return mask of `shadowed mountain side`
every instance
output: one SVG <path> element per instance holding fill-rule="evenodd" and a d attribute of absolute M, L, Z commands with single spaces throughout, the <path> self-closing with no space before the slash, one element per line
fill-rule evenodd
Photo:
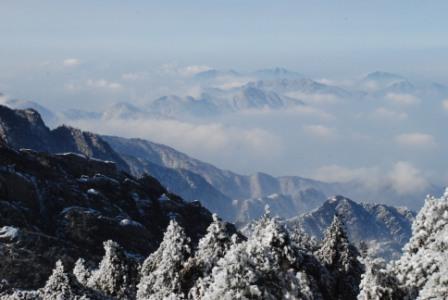
<path fill-rule="evenodd" d="M 80 256 L 96 264 L 102 255 L 103 242 L 112 239 L 124 247 L 129 254 L 137 260 L 141 260 L 158 247 L 169 221 L 174 218 L 183 226 L 194 245 L 205 232 L 212 219 L 211 213 L 197 202 L 187 203 L 180 198 L 170 193 L 154 178 L 146 175 L 138 179 L 118 170 L 115 163 L 97 160 L 74 154 L 53 155 L 26 150 L 17 151 L 4 146 L 0 147 L 0 227 L 4 225 L 0 239 L 0 278 L 6 278 L 11 285 L 23 288 L 33 288 L 41 286 L 48 277 L 57 259 L 61 259 L 67 267 L 72 265 Z"/>

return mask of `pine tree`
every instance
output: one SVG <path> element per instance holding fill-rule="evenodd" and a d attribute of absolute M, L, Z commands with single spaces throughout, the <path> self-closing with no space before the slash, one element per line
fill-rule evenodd
<path fill-rule="evenodd" d="M 176 221 L 172 220 L 169 225 L 165 233 L 163 240 L 158 249 L 145 260 L 141 269 L 141 279 L 138 285 L 137 299 L 143 300 L 177 299 L 183 299 L 185 296 L 182 290 L 180 275 L 179 275 L 190 254 L 189 241 L 183 229 Z"/>
<path fill-rule="evenodd" d="M 52 274 L 47 281 L 44 287 L 39 291 L 39 295 L 44 299 L 52 300 L 75 299 L 81 299 L 82 296 L 76 293 L 76 288 L 73 287 L 73 281 L 69 274 L 64 271 L 64 267 L 61 261 L 57 261 Z"/>
<path fill-rule="evenodd" d="M 418 300 L 442 299 L 448 299 L 448 267 L 446 263 L 440 265 L 436 273 L 432 274 L 426 282 L 419 294 Z M 444 256 L 445 262 L 448 258 L 445 254 Z"/>
<path fill-rule="evenodd" d="M 105 254 L 99 265 L 98 269 L 91 272 L 91 276 L 86 280 L 86 276 L 88 276 L 89 272 L 80 261 L 78 261 L 74 271 L 81 284 L 86 281 L 88 287 L 101 292 L 106 295 L 122 299 L 134 299 L 136 294 L 137 269 L 136 264 L 129 260 L 124 251 L 116 242 L 110 240 L 105 242 L 104 243 Z"/>
<path fill-rule="evenodd" d="M 446 274 L 448 267 L 448 243 L 447 239 L 448 233 L 448 188 L 441 198 L 428 197 L 423 207 L 417 216 L 412 228 L 412 236 L 409 242 L 404 248 L 404 253 L 400 259 L 392 265 L 391 269 L 396 275 L 399 281 L 401 289 L 405 292 L 408 299 L 442 299 L 448 289 L 448 284 Z"/>
<path fill-rule="evenodd" d="M 299 260 L 291 244 L 289 235 L 285 228 L 267 213 L 253 226 L 253 233 L 247 241 L 233 244 L 231 248 L 212 271 L 212 275 L 203 299 L 312 299 L 308 279 L 304 273 L 298 272 L 297 267 Z"/>
<path fill-rule="evenodd" d="M 224 222 L 220 220 L 216 214 L 213 214 L 213 221 L 207 229 L 207 233 L 199 242 L 197 252 L 195 253 L 195 257 L 202 270 L 203 273 L 206 274 L 210 273 L 212 268 L 216 265 L 217 261 L 224 256 L 229 249 L 232 242 L 232 236 L 229 231 L 228 231 Z"/>
<path fill-rule="evenodd" d="M 319 242 L 313 237 L 309 235 L 297 224 L 292 228 L 292 229 L 290 233 L 291 240 L 295 248 L 299 249 L 308 253 L 312 253 L 316 251 L 319 247 Z"/>
<path fill-rule="evenodd" d="M 399 289 L 397 279 L 392 272 L 389 271 L 384 260 L 379 258 L 374 259 L 369 257 L 364 258 L 366 270 L 362 277 L 360 285 L 360 292 L 358 296 L 358 300 L 387 300 L 404 299 L 403 295 Z"/>
<path fill-rule="evenodd" d="M 79 258 L 76 262 L 73 271 L 73 273 L 78 281 L 78 282 L 84 286 L 88 286 L 88 281 L 92 274 L 91 270 L 90 270 L 86 267 L 86 263 L 84 259 L 83 258 Z"/>
<path fill-rule="evenodd" d="M 213 221 L 207 229 L 207 233 L 199 242 L 195 256 L 189 259 L 185 267 L 182 281 L 184 286 L 184 290 L 189 291 L 189 298 L 195 299 L 199 299 L 201 298 L 206 287 L 206 281 L 203 279 L 210 275 L 213 267 L 217 264 L 218 260 L 222 258 L 227 252 L 229 250 L 232 243 L 232 235 L 226 227 L 225 223 L 219 219 L 217 215 L 213 213 Z"/>
<path fill-rule="evenodd" d="M 360 255 L 357 249 L 349 241 L 344 229 L 343 224 L 339 217 L 335 216 L 332 223 L 327 230 L 320 249 L 317 251 L 317 255 L 322 263 L 330 272 L 334 280 L 333 289 L 333 295 L 334 299 L 356 299 L 359 292 L 359 285 L 363 271 L 363 267 L 358 259 Z"/>

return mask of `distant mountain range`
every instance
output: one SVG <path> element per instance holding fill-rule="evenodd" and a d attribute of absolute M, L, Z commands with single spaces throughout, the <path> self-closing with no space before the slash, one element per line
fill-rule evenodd
<path fill-rule="evenodd" d="M 170 147 L 139 139 L 102 136 L 62 125 L 50 131 L 36 111 L 40 113 L 45 122 L 54 128 L 60 120 L 77 120 L 90 119 L 95 120 L 176 119 L 185 117 L 212 118 L 218 115 L 251 110 L 275 110 L 309 106 L 322 99 L 352 99 L 355 106 L 362 100 L 368 100 L 372 97 L 393 97 L 400 94 L 418 96 L 432 94 L 448 96 L 448 87 L 435 83 L 421 85 L 415 84 L 402 76 L 391 73 L 378 71 L 368 74 L 358 81 L 343 87 L 310 79 L 299 73 L 282 68 L 274 68 L 242 73 L 230 70 L 208 70 L 197 74 L 191 79 L 203 83 L 201 96 L 166 96 L 138 105 L 127 102 L 116 103 L 100 112 L 93 112 L 75 109 L 55 113 L 34 102 L 8 99 L 2 102 L 7 106 L 20 109 L 15 111 L 2 107 L 0 111 L 0 134 L 6 142 L 16 148 L 29 148 L 52 153 L 74 152 L 117 162 L 120 168 L 137 176 L 147 172 L 154 175 L 169 189 L 189 201 L 200 200 L 207 207 L 228 219 L 244 223 L 260 215 L 266 203 L 273 207 L 273 212 L 284 217 L 291 217 L 317 207 L 329 196 L 340 194 L 364 202 L 408 205 L 413 208 L 418 208 L 426 194 L 439 194 L 442 188 L 432 185 L 420 193 L 401 195 L 390 186 L 370 188 L 355 180 L 344 183 L 328 183 L 295 176 L 283 176 L 277 177 L 262 173 L 243 175 L 221 169 L 188 156 Z M 226 88 L 214 86 L 221 78 L 245 78 L 249 81 L 236 87 Z M 22 110 L 29 107 L 35 110 Z"/>
<path fill-rule="evenodd" d="M 146 173 L 155 177 L 166 188 L 166 192 L 176 194 L 193 204 L 197 199 L 207 208 L 239 226 L 243 226 L 264 214 L 265 207 L 269 205 L 272 215 L 288 219 L 289 224 L 299 224 L 306 231 L 320 240 L 335 215 L 339 215 L 346 225 L 350 237 L 355 243 L 365 242 L 372 252 L 383 257 L 392 258 L 398 255 L 411 233 L 411 224 L 415 214 L 410 210 L 379 204 L 358 203 L 342 196 L 327 197 L 338 194 L 353 195 L 360 195 L 368 193 L 363 187 L 354 183 L 345 184 L 324 182 L 293 176 L 274 177 L 267 174 L 242 175 L 229 171 L 220 169 L 210 164 L 200 161 L 167 146 L 140 139 L 129 139 L 111 136 L 103 136 L 64 126 L 58 127 L 52 130 L 46 127 L 39 114 L 34 110 L 15 110 L 0 105 L 0 144 L 19 150 L 25 148 L 57 154 L 61 157 L 78 157 L 74 153 L 82 154 L 78 160 L 87 157 L 97 158 L 115 162 L 119 169 L 140 179 Z M 374 199 L 384 202 L 388 201 L 396 201 L 395 196 L 390 190 L 382 190 L 373 195 Z M 359 200 L 372 199 L 371 196 L 354 198 Z M 21 150 L 22 155 L 26 155 L 26 150 Z"/>
<path fill-rule="evenodd" d="M 221 169 L 193 158 L 170 147 L 144 140 L 107 136 L 102 136 L 62 125 L 52 130 L 46 127 L 39 114 L 33 110 L 14 110 L 0 105 L 0 139 L 15 149 L 26 148 L 53 153 L 72 152 L 115 162 L 123 170 L 137 176 L 147 173 L 153 175 L 172 192 L 178 194 L 188 201 L 199 200 L 212 211 L 218 213 L 228 220 L 235 221 L 243 224 L 262 215 L 265 204 L 272 206 L 274 215 L 289 218 L 319 207 L 329 196 L 340 194 L 365 202 L 402 203 L 417 203 L 425 196 L 419 193 L 411 196 L 398 195 L 392 188 L 385 187 L 379 190 L 367 190 L 362 184 L 354 182 L 344 183 L 328 183 L 295 176 L 286 176 L 276 177 L 263 173 L 244 175 Z M 442 188 L 431 186 L 425 193 L 438 194 Z"/>
<path fill-rule="evenodd" d="M 278 67 L 270 69 L 264 69 L 253 72 L 239 72 L 232 70 L 222 70 L 212 69 L 195 74 L 192 79 L 192 84 L 198 84 L 200 88 L 199 96 L 170 94 L 138 104 L 123 101 L 113 104 L 101 111 L 89 111 L 77 109 L 70 109 L 56 113 L 34 102 L 24 100 L 10 99 L 2 103 L 16 109 L 33 108 L 40 112 L 44 120 L 52 127 L 65 120 L 97 119 L 101 118 L 106 120 L 117 119 L 144 119 L 173 118 L 177 119 L 188 118 L 204 118 L 244 111 L 270 109 L 270 110 L 289 109 L 299 106 L 313 105 L 320 101 L 335 101 L 340 100 L 357 102 L 362 99 L 383 98 L 392 94 L 407 95 L 424 98 L 429 97 L 448 98 L 448 87 L 438 83 L 415 84 L 403 76 L 388 72 L 378 71 L 370 73 L 358 80 L 354 80 L 343 86 L 338 86 L 337 81 L 313 80 L 297 72 Z M 240 83 L 224 87 L 226 83 L 233 81 Z"/>

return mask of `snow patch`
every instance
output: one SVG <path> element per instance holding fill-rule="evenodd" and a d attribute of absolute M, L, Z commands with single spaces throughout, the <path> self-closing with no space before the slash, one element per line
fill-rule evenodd
<path fill-rule="evenodd" d="M 87 190 L 87 194 L 96 196 L 100 194 L 96 189 L 92 188 L 91 188 Z"/>
<path fill-rule="evenodd" d="M 11 226 L 3 226 L 0 230 L 0 238 L 5 239 L 5 238 L 14 239 L 18 237 L 19 233 L 19 229 L 15 227 Z"/>
<path fill-rule="evenodd" d="M 158 200 L 161 202 L 168 201 L 172 200 L 170 199 L 165 193 L 161 195 Z"/>
<path fill-rule="evenodd" d="M 139 227 L 143 227 L 143 225 L 136 221 L 129 219 L 122 219 L 119 224 L 122 226 L 130 226 Z"/>

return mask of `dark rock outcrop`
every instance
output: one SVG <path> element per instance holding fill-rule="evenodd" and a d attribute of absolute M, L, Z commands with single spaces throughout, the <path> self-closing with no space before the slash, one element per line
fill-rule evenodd
<path fill-rule="evenodd" d="M 17 150 L 23 148 L 44 152 L 55 153 L 73 152 L 103 160 L 112 161 L 116 163 L 118 167 L 125 171 L 129 171 L 128 165 L 125 162 L 101 137 L 95 134 L 81 131 L 81 130 L 66 126 L 61 126 L 51 130 L 46 126 L 38 112 L 32 109 L 19 110 L 11 109 L 5 106 L 0 105 L 0 139 L 12 148 Z"/>
<path fill-rule="evenodd" d="M 60 154 L 56 155 L 28 150 L 14 150 L 2 144 L 0 148 L 0 262 L 0 279 L 6 279 L 11 286 L 21 288 L 34 288 L 41 287 L 50 274 L 57 259 L 61 259 L 65 266 L 72 266 L 80 256 L 92 262 L 97 262 L 103 254 L 103 242 L 112 239 L 124 247 L 125 251 L 138 260 L 144 258 L 158 247 L 170 219 L 175 218 L 182 226 L 195 244 L 204 233 L 212 220 L 210 212 L 201 206 L 199 202 L 186 203 L 180 198 L 170 193 L 154 178 L 146 175 L 138 179 L 118 169 L 114 163 L 90 158 L 77 154 Z"/>

